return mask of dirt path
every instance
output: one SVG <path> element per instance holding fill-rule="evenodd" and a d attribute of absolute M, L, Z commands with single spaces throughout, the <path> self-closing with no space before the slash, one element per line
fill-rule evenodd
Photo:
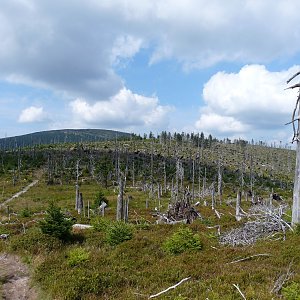
<path fill-rule="evenodd" d="M 2 288 L 2 300 L 37 300 L 38 298 L 37 293 L 34 289 L 30 287 L 29 278 L 29 271 L 26 265 L 22 263 L 18 257 L 13 255 L 7 254 L 2 254 L 0 257 L 0 279 L 3 283 Z"/>
<path fill-rule="evenodd" d="M 0 208 L 1 208 L 14 199 L 17 198 L 24 193 L 26 193 L 28 190 L 39 182 L 39 180 L 34 180 L 34 181 L 20 191 L 13 195 L 13 196 L 6 200 L 2 203 L 0 204 Z"/>

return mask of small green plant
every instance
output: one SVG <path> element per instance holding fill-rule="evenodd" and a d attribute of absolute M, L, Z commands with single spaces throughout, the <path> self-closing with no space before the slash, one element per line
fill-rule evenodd
<path fill-rule="evenodd" d="M 188 298 L 183 296 L 180 294 L 173 299 L 175 300 L 188 300 Z"/>
<path fill-rule="evenodd" d="M 28 207 L 27 207 L 23 209 L 20 214 L 21 216 L 22 217 L 27 218 L 31 216 L 32 214 L 32 213 L 29 209 Z"/>
<path fill-rule="evenodd" d="M 96 217 L 91 220 L 91 224 L 93 227 L 95 231 L 104 232 L 105 232 L 110 223 L 110 221 L 109 220 L 102 217 Z"/>
<path fill-rule="evenodd" d="M 286 300 L 300 300 L 300 284 L 296 282 L 293 282 L 287 286 L 282 288 L 282 294 Z"/>
<path fill-rule="evenodd" d="M 76 266 L 86 261 L 88 261 L 90 254 L 83 248 L 75 248 L 71 250 L 70 250 L 67 256 L 67 262 L 70 267 Z"/>
<path fill-rule="evenodd" d="M 93 207 L 94 209 L 98 209 L 99 207 L 102 203 L 103 202 L 105 202 L 108 206 L 108 200 L 105 196 L 102 190 L 100 190 L 97 194 L 95 198 L 94 204 Z"/>
<path fill-rule="evenodd" d="M 60 239 L 61 240 L 66 240 L 70 237 L 71 233 L 72 224 L 73 222 L 65 217 L 65 216 L 61 211 L 60 207 L 56 206 L 53 202 L 51 202 L 44 220 L 40 221 L 40 228 L 42 232 L 43 233 Z"/>
<path fill-rule="evenodd" d="M 118 221 L 112 224 L 106 228 L 106 241 L 112 246 L 118 245 L 119 244 L 127 240 L 128 240 L 132 239 L 133 235 L 133 230 L 132 225 Z"/>
<path fill-rule="evenodd" d="M 300 224 L 296 224 L 294 230 L 295 234 L 300 235 Z"/>
<path fill-rule="evenodd" d="M 144 220 L 141 221 L 141 222 L 136 225 L 136 228 L 140 230 L 149 230 L 151 225 L 150 223 Z"/>
<path fill-rule="evenodd" d="M 167 239 L 163 245 L 163 248 L 167 253 L 175 255 L 187 251 L 192 251 L 201 250 L 202 248 L 202 244 L 197 234 L 193 234 L 192 230 L 186 227 L 180 227 L 177 232 L 175 232 L 172 236 Z"/>

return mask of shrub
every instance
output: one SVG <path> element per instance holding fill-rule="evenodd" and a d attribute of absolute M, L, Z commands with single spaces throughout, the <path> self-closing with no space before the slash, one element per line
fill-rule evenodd
<path fill-rule="evenodd" d="M 32 214 L 32 213 L 29 209 L 28 207 L 27 207 L 23 209 L 20 214 L 22 218 L 23 217 L 26 218 L 31 216 Z"/>
<path fill-rule="evenodd" d="M 140 230 L 149 230 L 151 225 L 150 223 L 145 221 L 146 220 L 142 220 L 139 224 L 136 225 L 136 228 Z"/>
<path fill-rule="evenodd" d="M 62 242 L 58 239 L 52 236 L 47 236 L 41 233 L 40 229 L 33 227 L 26 231 L 26 233 L 21 235 L 15 235 L 11 237 L 10 244 L 10 249 L 13 251 L 23 251 L 32 254 L 38 254 L 42 252 L 49 252 L 61 248 Z"/>
<path fill-rule="evenodd" d="M 182 227 L 180 227 L 177 232 L 175 232 L 172 236 L 167 239 L 163 245 L 163 248 L 167 253 L 172 254 L 179 254 L 186 251 L 190 251 L 201 250 L 202 248 L 202 244 L 197 234 L 193 234 L 192 230 L 188 228 Z"/>
<path fill-rule="evenodd" d="M 284 299 L 289 300 L 300 300 L 300 287 L 299 283 L 293 282 L 287 286 L 282 288 L 282 293 L 284 297 Z"/>
<path fill-rule="evenodd" d="M 106 231 L 107 227 L 108 227 L 110 222 L 109 220 L 102 217 L 96 217 L 91 220 L 91 225 L 93 226 L 94 230 L 102 232 L 100 231 Z"/>
<path fill-rule="evenodd" d="M 52 202 L 47 210 L 47 214 L 44 220 L 40 221 L 40 225 L 41 231 L 45 234 L 56 237 L 62 240 L 67 240 L 70 236 L 72 225 L 73 222 L 70 220 L 65 218 L 65 216 L 61 211 L 60 207 L 57 206 Z"/>
<path fill-rule="evenodd" d="M 120 221 L 117 221 L 112 224 L 106 228 L 106 241 L 112 246 L 118 245 L 119 244 L 127 240 L 130 240 L 133 236 L 133 230 L 132 225 L 127 224 Z"/>
<path fill-rule="evenodd" d="M 96 209 L 100 208 L 98 207 L 103 203 L 101 202 L 105 202 L 108 206 L 108 201 L 103 192 L 103 191 L 100 190 L 96 196 L 95 199 L 94 204 L 92 208 Z"/>
<path fill-rule="evenodd" d="M 67 262 L 69 266 L 76 266 L 88 260 L 90 254 L 83 248 L 75 248 L 71 250 L 70 250 L 67 256 Z"/>

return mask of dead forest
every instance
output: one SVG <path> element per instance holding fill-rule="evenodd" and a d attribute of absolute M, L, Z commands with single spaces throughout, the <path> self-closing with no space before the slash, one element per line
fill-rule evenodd
<path fill-rule="evenodd" d="M 143 138 L 135 136 L 99 142 L 58 143 L 47 145 L 37 145 L 0 150 L 0 231 L 1 237 L 0 246 L 1 252 L 17 254 L 27 262 L 32 272 L 32 284 L 38 287 L 41 295 L 51 295 L 51 299 L 291 299 L 292 295 L 300 295 L 299 257 L 300 228 L 291 226 L 291 216 L 295 154 L 289 145 L 269 145 L 241 140 L 220 140 L 201 134 L 170 134 L 163 132 L 156 137 L 151 133 Z"/>

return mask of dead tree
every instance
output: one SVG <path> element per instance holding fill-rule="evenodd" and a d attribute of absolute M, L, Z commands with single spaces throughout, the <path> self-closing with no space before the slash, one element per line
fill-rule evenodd
<path fill-rule="evenodd" d="M 124 179 L 122 174 L 121 174 L 117 177 L 119 177 L 119 193 L 117 199 L 117 207 L 116 220 L 119 221 L 123 220 L 124 218 Z"/>
<path fill-rule="evenodd" d="M 79 193 L 78 199 L 76 207 L 78 214 L 81 214 L 84 207 L 83 202 L 83 197 L 82 193 Z"/>
<path fill-rule="evenodd" d="M 218 164 L 218 189 L 219 203 L 221 206 L 223 196 L 222 181 L 222 166 L 221 159 L 223 159 L 219 157 Z"/>
<path fill-rule="evenodd" d="M 80 172 L 79 167 L 80 160 L 78 159 L 76 163 L 76 181 L 75 190 L 76 188 L 75 193 L 75 208 L 78 212 L 80 215 L 79 208 L 81 204 L 79 189 L 79 178 L 82 173 Z"/>
<path fill-rule="evenodd" d="M 241 191 L 239 191 L 237 192 L 236 207 L 236 214 L 235 216 L 237 221 L 240 221 L 241 219 Z"/>
<path fill-rule="evenodd" d="M 290 89 L 299 88 L 298 95 L 293 113 L 291 122 L 286 124 L 292 124 L 293 128 L 293 137 L 292 142 L 296 142 L 296 162 L 295 171 L 294 184 L 293 197 L 292 220 L 292 225 L 300 223 L 300 83 L 291 86 L 287 88 Z M 287 82 L 288 83 L 300 74 L 300 72 L 295 73 Z M 297 123 L 297 126 L 294 124 Z"/>

